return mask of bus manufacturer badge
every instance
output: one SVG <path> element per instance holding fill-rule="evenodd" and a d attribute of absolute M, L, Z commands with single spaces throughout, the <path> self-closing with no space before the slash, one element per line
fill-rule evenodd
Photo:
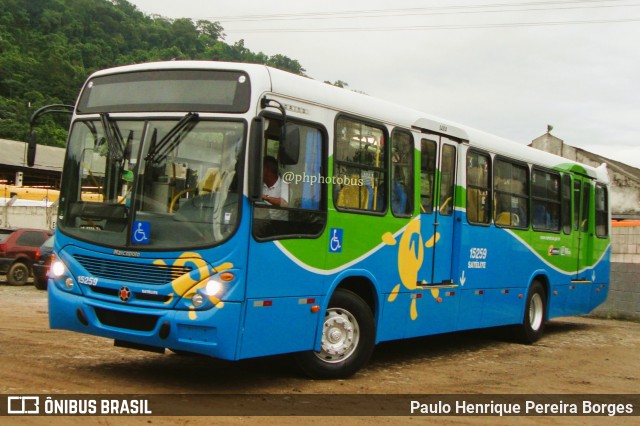
<path fill-rule="evenodd" d="M 131 296 L 131 292 L 129 288 L 125 286 L 124 286 L 122 287 L 121 287 L 118 293 L 120 300 L 124 302 L 128 302 L 129 301 Z"/>

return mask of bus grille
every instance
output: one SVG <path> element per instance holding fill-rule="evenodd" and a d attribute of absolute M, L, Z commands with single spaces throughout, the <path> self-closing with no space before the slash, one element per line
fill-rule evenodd
<path fill-rule="evenodd" d="M 157 316 L 141 314 L 137 314 L 115 311 L 107 309 L 95 307 L 94 309 L 98 319 L 102 325 L 139 331 L 151 331 L 155 328 L 158 318 Z"/>
<path fill-rule="evenodd" d="M 95 277 L 142 284 L 161 285 L 170 282 L 191 271 L 192 267 L 160 266 L 149 264 L 144 264 L 105 259 L 82 255 L 75 255 L 74 258 L 90 273 Z"/>

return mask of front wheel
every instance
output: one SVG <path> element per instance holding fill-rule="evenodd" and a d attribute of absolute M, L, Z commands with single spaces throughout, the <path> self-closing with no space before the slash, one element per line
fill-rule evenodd
<path fill-rule="evenodd" d="M 546 314 L 546 292 L 542 284 L 535 280 L 531 285 L 528 293 L 525 308 L 523 323 L 519 326 L 518 335 L 519 340 L 526 344 L 534 343 L 542 336 L 545 324 Z"/>
<path fill-rule="evenodd" d="M 37 278 L 37 276 L 34 280 L 34 286 L 39 290 L 47 290 L 48 286 L 48 279 L 45 274 L 45 277 L 43 278 Z"/>
<path fill-rule="evenodd" d="M 303 371 L 312 378 L 321 379 L 336 379 L 350 377 L 365 365 L 372 353 L 375 345 L 375 322 L 370 307 L 356 294 L 348 290 L 338 289 L 332 297 L 324 318 L 321 341 L 321 348 L 319 352 L 313 351 L 302 352 L 295 355 L 296 361 Z"/>
<path fill-rule="evenodd" d="M 11 265 L 7 274 L 7 281 L 9 285 L 17 286 L 21 286 L 26 284 L 29 278 L 29 270 L 28 266 L 20 262 L 18 262 Z"/>

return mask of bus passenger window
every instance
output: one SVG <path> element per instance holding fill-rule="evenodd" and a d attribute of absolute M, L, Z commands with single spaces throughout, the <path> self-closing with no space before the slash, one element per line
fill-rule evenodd
<path fill-rule="evenodd" d="M 439 204 L 440 214 L 449 216 L 453 214 L 454 207 L 455 173 L 456 150 L 455 146 L 443 144 L 442 149 L 441 175 L 440 182 L 440 202 Z"/>
<path fill-rule="evenodd" d="M 596 232 L 597 237 L 603 238 L 608 236 L 609 224 L 608 211 L 607 188 L 601 185 L 597 185 L 595 191 Z"/>
<path fill-rule="evenodd" d="M 578 180 L 574 180 L 573 190 L 574 198 L 574 210 L 573 219 L 574 217 L 573 225 L 573 229 L 577 231 L 580 229 L 580 213 L 581 191 L 581 182 Z"/>
<path fill-rule="evenodd" d="M 490 156 L 471 151 L 467 155 L 467 195 L 466 210 L 469 223 L 480 224 L 488 224 L 490 221 L 490 208 L 491 204 L 490 197 L 490 185 L 489 181 L 490 171 Z"/>
<path fill-rule="evenodd" d="M 528 227 L 528 204 L 529 200 L 528 187 L 528 166 L 516 164 L 500 159 L 495 161 L 494 190 L 495 197 L 494 224 L 501 226 L 524 228 Z"/>
<path fill-rule="evenodd" d="M 435 174 L 436 154 L 436 142 L 432 140 L 422 139 L 421 142 L 421 155 L 420 178 L 420 204 L 421 213 L 425 213 L 429 214 L 433 213 L 433 201 Z"/>
<path fill-rule="evenodd" d="M 560 193 L 560 178 L 558 174 L 534 169 L 532 176 L 532 222 L 534 230 L 539 230 L 560 231 L 560 206 L 561 202 Z"/>
<path fill-rule="evenodd" d="M 411 136 L 408 132 L 394 130 L 391 136 L 392 162 L 391 207 L 392 205 L 392 213 L 396 216 L 411 217 L 413 210 L 413 183 L 414 179 L 413 166 L 414 158 L 413 151 L 413 141 Z"/>
<path fill-rule="evenodd" d="M 340 210 L 359 210 L 365 212 L 382 212 L 386 210 L 386 162 L 384 129 L 351 119 L 340 117 L 336 123 L 336 139 L 333 183 L 333 197 L 335 206 Z"/>
<path fill-rule="evenodd" d="M 583 187 L 582 194 L 583 198 L 582 199 L 582 211 L 581 222 L 580 226 L 582 232 L 587 232 L 589 228 L 590 206 L 591 185 L 587 182 L 584 182 Z"/>
<path fill-rule="evenodd" d="M 566 234 L 570 234 L 572 229 L 572 192 L 571 175 L 565 174 L 562 179 L 562 220 L 563 232 Z"/>

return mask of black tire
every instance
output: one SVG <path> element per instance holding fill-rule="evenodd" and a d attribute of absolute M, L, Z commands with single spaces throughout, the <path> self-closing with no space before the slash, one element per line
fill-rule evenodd
<path fill-rule="evenodd" d="M 16 286 L 22 286 L 27 284 L 30 274 L 29 268 L 25 263 L 17 262 L 12 264 L 8 271 L 7 276 L 7 281 L 9 285 Z"/>
<path fill-rule="evenodd" d="M 178 356 L 199 356 L 199 354 L 192 352 L 176 349 L 171 348 L 167 348 L 174 354 Z"/>
<path fill-rule="evenodd" d="M 320 352 L 308 351 L 295 354 L 296 361 L 302 370 L 309 376 L 316 379 L 338 379 L 350 377 L 363 367 L 368 361 L 375 346 L 375 323 L 372 311 L 362 298 L 350 291 L 338 288 L 331 299 L 325 317 L 323 325 L 321 348 Z"/>
<path fill-rule="evenodd" d="M 35 278 L 34 281 L 34 286 L 39 290 L 47 290 L 48 284 L 48 280 L 46 277 L 43 279 Z"/>
<path fill-rule="evenodd" d="M 535 342 L 540 339 L 543 333 L 547 314 L 547 305 L 546 292 L 543 285 L 539 281 L 534 281 L 531 285 L 528 292 L 522 324 L 518 326 L 517 335 L 519 341 L 526 344 L 530 344 Z"/>

